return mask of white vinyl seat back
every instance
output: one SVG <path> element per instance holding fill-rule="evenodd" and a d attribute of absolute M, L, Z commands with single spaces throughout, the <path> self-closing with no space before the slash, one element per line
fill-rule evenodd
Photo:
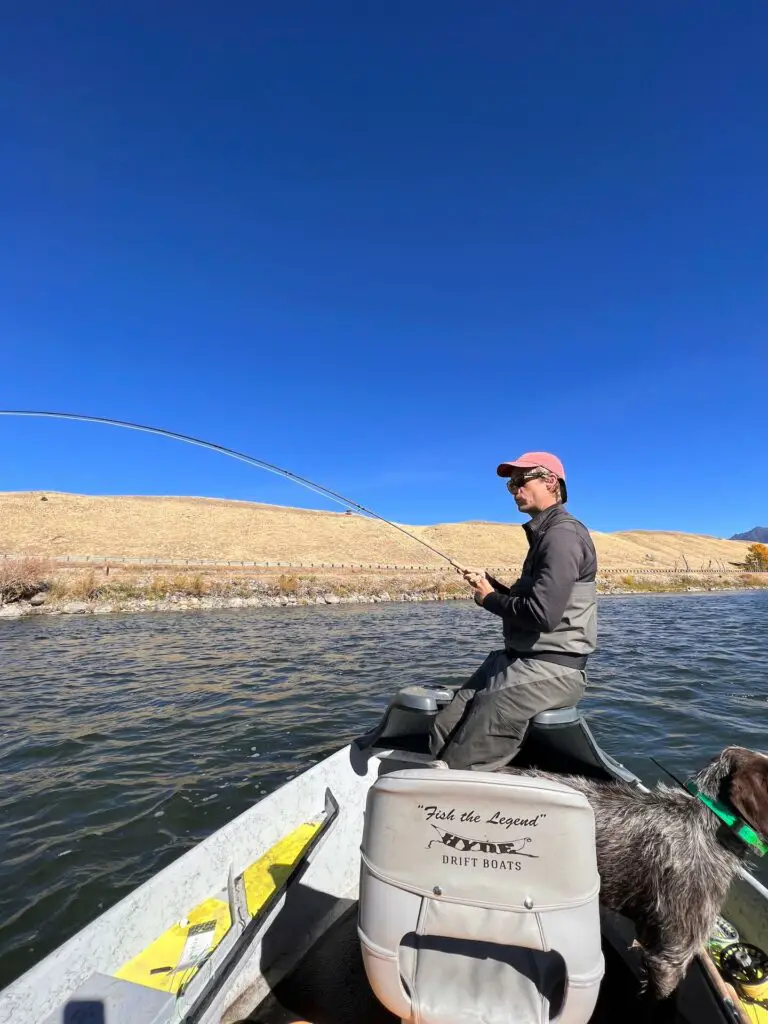
<path fill-rule="evenodd" d="M 599 914 L 599 885 L 592 809 L 583 795 L 562 784 L 546 780 L 493 773 L 428 768 L 398 771 L 381 776 L 369 790 L 362 845 L 358 929 L 367 978 L 380 1003 L 404 1021 L 432 1024 L 586 1024 L 594 1009 L 604 971 Z"/>

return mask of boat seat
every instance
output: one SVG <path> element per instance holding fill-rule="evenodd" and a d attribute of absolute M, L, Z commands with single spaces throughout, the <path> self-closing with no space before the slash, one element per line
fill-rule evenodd
<path fill-rule="evenodd" d="M 559 782 L 487 772 L 419 768 L 392 772 L 378 778 L 368 792 L 361 856 L 358 932 L 366 975 L 379 1002 L 402 1021 L 427 1024 L 543 1024 L 587 1024 L 594 1009 L 604 971 L 598 902 L 599 888 L 592 809 L 583 795 Z"/>
<path fill-rule="evenodd" d="M 550 709 L 539 713 L 533 717 L 530 724 L 542 726 L 559 725 L 568 724 L 578 721 L 579 715 L 578 703 Z"/>

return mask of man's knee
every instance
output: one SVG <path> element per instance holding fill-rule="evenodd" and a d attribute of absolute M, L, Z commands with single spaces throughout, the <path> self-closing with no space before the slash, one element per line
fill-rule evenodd
<path fill-rule="evenodd" d="M 461 689 L 456 692 L 451 702 L 437 714 L 432 723 L 430 734 L 430 752 L 436 756 L 462 721 L 474 696 L 474 691 L 468 691 Z"/>
<path fill-rule="evenodd" d="M 453 768 L 483 767 L 487 764 L 501 763 L 512 758 L 521 745 L 527 726 L 527 715 L 511 713 L 502 691 L 495 691 L 476 695 L 460 724 L 447 740 L 440 756 Z"/>

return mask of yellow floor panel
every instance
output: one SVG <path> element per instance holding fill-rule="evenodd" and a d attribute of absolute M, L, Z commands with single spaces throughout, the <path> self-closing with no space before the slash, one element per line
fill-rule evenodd
<path fill-rule="evenodd" d="M 149 946 L 117 971 L 115 977 L 166 992 L 177 994 L 182 984 L 188 982 L 197 970 L 195 962 L 201 960 L 205 954 L 218 945 L 231 926 L 231 917 L 228 904 L 216 898 L 209 898 L 189 912 L 185 921 L 172 926 Z"/>
<path fill-rule="evenodd" d="M 167 930 L 140 953 L 115 972 L 115 977 L 161 991 L 175 994 L 195 975 L 199 964 L 220 942 L 232 925 L 228 904 L 217 898 L 209 898 L 190 911 L 185 919 Z M 321 826 L 322 822 L 310 822 L 301 825 L 279 841 L 242 873 L 249 915 L 255 916 L 270 896 L 287 878 Z"/>
<path fill-rule="evenodd" d="M 742 1006 L 748 1019 L 756 1024 L 768 1024 L 768 1008 L 762 1005 L 748 1002 L 742 999 Z"/>
<path fill-rule="evenodd" d="M 320 822 L 304 823 L 278 842 L 260 858 L 247 868 L 243 875 L 243 880 L 249 914 L 254 916 L 270 896 L 287 878 L 307 846 L 321 826 Z"/>

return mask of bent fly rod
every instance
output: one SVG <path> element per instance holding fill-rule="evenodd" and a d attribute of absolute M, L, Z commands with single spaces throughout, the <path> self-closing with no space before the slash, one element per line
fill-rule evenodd
<path fill-rule="evenodd" d="M 448 562 L 458 572 L 463 573 L 464 569 L 446 554 L 424 540 L 410 533 L 402 527 L 380 515 L 374 511 L 339 494 L 317 483 L 270 463 L 220 445 L 180 433 L 156 427 L 110 418 L 63 412 L 18 410 L 0 410 L 0 415 L 7 416 L 52 418 L 104 424 L 150 433 L 184 442 L 211 450 L 279 475 L 344 506 L 378 520 L 402 533 L 431 551 Z"/>

